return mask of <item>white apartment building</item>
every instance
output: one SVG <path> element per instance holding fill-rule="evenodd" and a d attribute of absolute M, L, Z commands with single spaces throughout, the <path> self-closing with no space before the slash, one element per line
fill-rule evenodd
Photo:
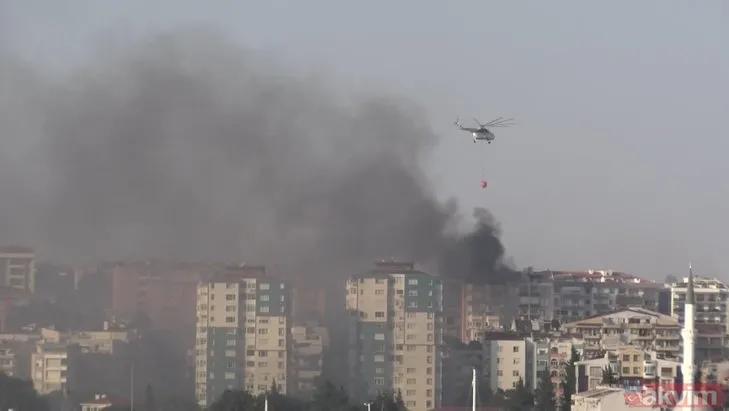
<path fill-rule="evenodd" d="M 603 371 L 609 367 L 618 384 L 626 388 L 638 389 L 646 380 L 655 381 L 662 385 L 674 383 L 682 364 L 674 360 L 657 358 L 656 352 L 644 350 L 634 346 L 625 346 L 606 353 L 604 357 L 581 361 L 575 364 L 577 379 L 576 392 L 582 392 L 598 389 L 603 383 Z"/>
<path fill-rule="evenodd" d="M 65 343 L 45 342 L 39 342 L 36 346 L 36 350 L 31 356 L 31 376 L 34 388 L 40 395 L 45 395 L 55 391 L 73 390 L 76 389 L 78 381 L 77 377 L 80 351 L 79 345 L 70 345 Z"/>
<path fill-rule="evenodd" d="M 634 345 L 647 350 L 656 351 L 659 357 L 678 357 L 680 352 L 680 330 L 679 323 L 675 318 L 639 307 L 631 307 L 604 314 L 585 318 L 574 322 L 563 324 L 561 328 L 571 334 L 580 334 L 584 340 L 585 359 L 600 357 L 605 350 L 612 350 L 625 345 Z"/>
<path fill-rule="evenodd" d="M 484 352 L 483 357 L 484 368 L 482 371 L 484 380 L 488 381 L 490 389 L 494 392 L 500 389 L 506 391 L 515 388 L 521 379 L 526 385 L 527 375 L 527 340 L 518 335 L 504 332 L 492 332 L 486 334 L 485 339 L 482 344 Z"/>
<path fill-rule="evenodd" d="M 287 283 L 262 275 L 258 276 L 222 273 L 198 284 L 196 353 L 195 366 L 195 396 L 200 406 L 207 407 L 226 390 L 243 389 L 255 395 L 268 391 L 275 382 L 281 393 L 287 393 L 289 380 L 289 365 L 292 341 L 290 335 L 290 291 Z"/>
<path fill-rule="evenodd" d="M 695 318 L 696 330 L 696 360 L 700 363 L 706 361 L 715 361 L 726 357 L 729 352 L 729 287 L 718 280 L 713 278 L 697 276 L 694 275 L 693 281 L 694 285 L 695 305 L 696 314 Z M 671 284 L 671 315 L 678 320 L 679 326 L 684 327 L 684 306 L 688 276 L 680 282 Z"/>
<path fill-rule="evenodd" d="M 350 277 L 346 286 L 346 306 L 349 317 L 349 392 L 353 399 L 366 401 L 383 391 L 400 391 L 406 406 L 411 411 L 427 411 L 441 406 L 441 389 L 442 355 L 440 350 L 443 336 L 442 311 L 442 282 L 440 278 L 415 270 L 413 263 L 378 262 L 372 271 Z"/>

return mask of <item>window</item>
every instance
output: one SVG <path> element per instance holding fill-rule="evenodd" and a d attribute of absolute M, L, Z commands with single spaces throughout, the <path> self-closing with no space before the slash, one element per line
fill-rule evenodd
<path fill-rule="evenodd" d="M 229 301 L 235 301 L 236 299 L 236 295 L 234 294 L 227 294 L 226 296 L 226 300 Z"/>
<path fill-rule="evenodd" d="M 416 384 L 416 379 L 414 378 L 408 378 L 406 382 L 408 385 L 412 385 Z"/>
<path fill-rule="evenodd" d="M 270 296 L 267 294 L 263 294 L 260 299 L 262 300 L 260 301 L 270 301 Z"/>
<path fill-rule="evenodd" d="M 513 348 L 513 352 L 516 353 L 520 352 L 519 351 L 519 347 L 518 346 L 514 346 Z"/>
<path fill-rule="evenodd" d="M 285 329 L 283 328 L 279 328 L 278 331 L 278 335 L 281 336 L 285 336 Z"/>
<path fill-rule="evenodd" d="M 514 358 L 513 360 L 513 364 L 515 364 L 515 365 L 520 363 L 520 359 L 518 358 Z"/>
<path fill-rule="evenodd" d="M 236 306 L 230 305 L 228 306 L 226 306 L 226 312 L 235 312 L 236 310 Z"/>
<path fill-rule="evenodd" d="M 379 368 L 379 367 L 375 369 L 375 373 L 378 374 L 383 374 L 384 372 L 384 368 Z"/>
<path fill-rule="evenodd" d="M 502 370 L 498 370 L 497 373 L 497 375 L 501 377 L 502 375 L 503 377 L 503 372 Z"/>
<path fill-rule="evenodd" d="M 231 317 L 226 317 L 225 320 L 226 323 L 234 323 L 235 321 L 235 317 L 233 316 Z"/>
<path fill-rule="evenodd" d="M 375 318 L 383 318 L 385 317 L 385 313 L 381 311 L 377 311 L 376 313 L 375 311 Z"/>
<path fill-rule="evenodd" d="M 629 367 L 623 367 L 622 369 L 622 373 L 625 374 L 629 374 L 630 370 L 629 371 Z"/>
<path fill-rule="evenodd" d="M 268 352 L 266 351 L 259 351 L 259 357 L 267 357 Z"/>
<path fill-rule="evenodd" d="M 260 285 L 260 289 L 263 290 L 269 290 L 270 288 L 270 284 L 268 283 L 261 283 Z"/>
<path fill-rule="evenodd" d="M 384 379 L 385 378 L 377 377 L 374 379 L 375 385 L 379 385 L 381 386 L 385 384 Z"/>
<path fill-rule="evenodd" d="M 267 335 L 268 333 L 268 329 L 266 328 L 259 328 L 258 330 L 258 334 L 261 335 Z"/>
<path fill-rule="evenodd" d="M 412 290 L 408 291 L 408 296 L 413 297 L 417 297 L 418 295 L 418 291 L 416 290 Z"/>
<path fill-rule="evenodd" d="M 267 306 L 261 306 L 260 311 L 263 313 L 268 313 L 269 311 L 269 306 L 265 305 Z"/>
<path fill-rule="evenodd" d="M 407 368 L 407 373 L 410 374 L 414 374 L 416 371 L 416 369 L 414 368 Z"/>
<path fill-rule="evenodd" d="M 407 401 L 406 404 L 407 407 L 410 408 L 415 408 L 417 404 L 416 401 Z"/>
<path fill-rule="evenodd" d="M 255 356 L 255 350 L 250 350 L 250 349 L 246 351 L 246 355 L 249 356 Z"/>
<path fill-rule="evenodd" d="M 415 396 L 416 394 L 416 390 L 407 390 L 406 393 L 407 396 Z"/>
<path fill-rule="evenodd" d="M 226 340 L 226 346 L 236 346 L 236 340 Z"/>
<path fill-rule="evenodd" d="M 408 281 L 408 285 L 418 285 L 418 280 L 416 279 L 409 279 Z"/>
<path fill-rule="evenodd" d="M 520 374 L 518 370 L 513 370 L 512 375 L 515 377 L 519 377 Z"/>
<path fill-rule="evenodd" d="M 384 295 L 384 290 L 380 289 L 376 289 L 378 290 L 375 290 L 375 295 Z"/>

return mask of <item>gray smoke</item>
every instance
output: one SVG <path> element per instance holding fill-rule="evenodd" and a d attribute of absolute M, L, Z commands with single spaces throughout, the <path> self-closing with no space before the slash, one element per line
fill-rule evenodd
<path fill-rule="evenodd" d="M 221 37 L 184 33 L 152 37 L 131 46 L 113 49 L 59 81 L 41 75 L 11 59 L 1 59 L 0 77 L 0 137 L 4 145 L 0 159 L 0 230 L 3 242 L 34 244 L 43 256 L 69 262 L 153 257 L 162 259 L 244 261 L 301 268 L 312 272 L 330 266 L 354 268 L 382 257 L 406 258 L 421 262 L 435 261 L 458 241 L 447 234 L 457 212 L 455 204 L 438 202 L 420 168 L 438 139 L 423 112 L 411 102 L 385 97 L 345 99 L 328 90 L 326 83 L 289 72 L 257 53 L 225 42 Z M 487 234 L 476 239 L 486 248 L 484 268 L 494 268 L 504 251 L 492 222 L 478 227 Z M 472 243 L 468 252 L 479 252 Z"/>

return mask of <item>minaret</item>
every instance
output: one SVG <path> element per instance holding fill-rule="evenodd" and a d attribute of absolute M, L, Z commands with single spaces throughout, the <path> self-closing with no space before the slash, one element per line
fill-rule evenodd
<path fill-rule="evenodd" d="M 695 303 L 693 275 L 691 265 L 689 263 L 689 274 L 686 292 L 685 305 L 684 326 L 682 331 L 683 345 L 683 360 L 682 369 L 684 386 L 694 383 L 695 367 Z"/>

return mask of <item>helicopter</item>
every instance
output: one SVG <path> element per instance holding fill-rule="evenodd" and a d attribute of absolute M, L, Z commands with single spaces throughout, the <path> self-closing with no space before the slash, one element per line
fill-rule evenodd
<path fill-rule="evenodd" d="M 502 116 L 485 124 L 480 123 L 476 118 L 472 119 L 480 126 L 477 128 L 471 128 L 463 126 L 459 118 L 456 118 L 455 125 L 461 130 L 466 131 L 472 134 L 474 144 L 478 141 L 487 141 L 488 145 L 495 139 L 495 135 L 488 129 L 494 127 L 508 127 L 512 125 L 514 120 L 513 118 L 504 119 Z"/>

